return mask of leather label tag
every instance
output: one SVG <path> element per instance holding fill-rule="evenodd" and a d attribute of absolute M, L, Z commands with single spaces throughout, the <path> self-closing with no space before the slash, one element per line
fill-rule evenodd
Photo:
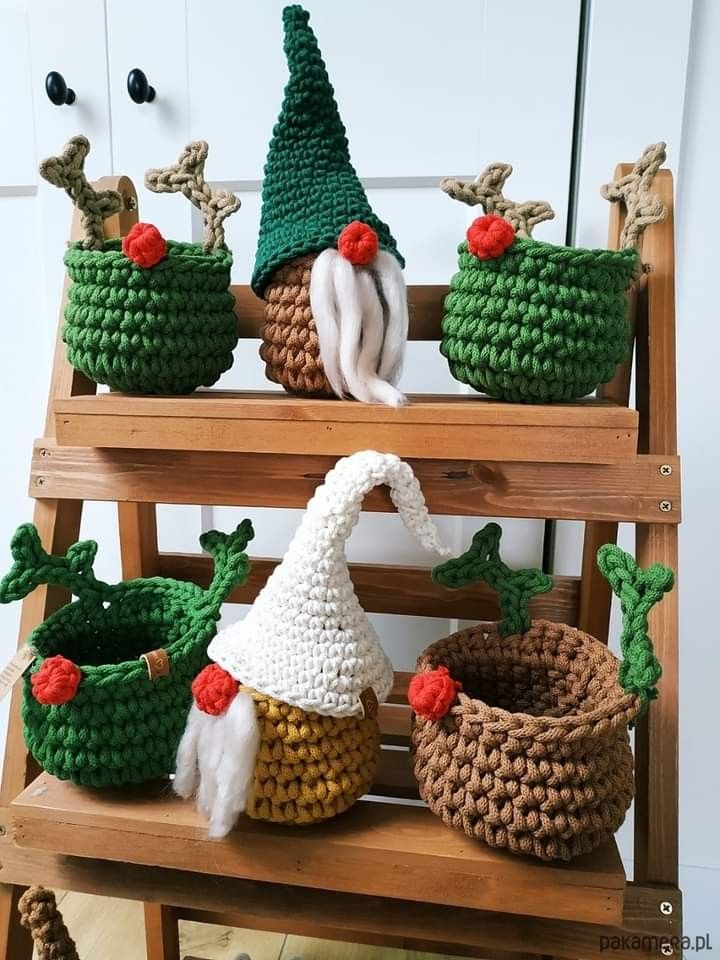
<path fill-rule="evenodd" d="M 373 688 L 369 687 L 362 691 L 359 698 L 363 711 L 363 717 L 370 719 L 376 719 L 378 712 L 378 699 Z"/>
<path fill-rule="evenodd" d="M 168 676 L 170 672 L 170 667 L 168 655 L 162 647 L 157 649 L 140 655 L 145 662 L 147 667 L 150 680 L 154 681 L 160 677 Z"/>
<path fill-rule="evenodd" d="M 0 672 L 0 700 L 2 700 L 12 689 L 17 680 L 24 674 L 35 658 L 35 651 L 26 642 L 17 651 L 13 657 Z"/>

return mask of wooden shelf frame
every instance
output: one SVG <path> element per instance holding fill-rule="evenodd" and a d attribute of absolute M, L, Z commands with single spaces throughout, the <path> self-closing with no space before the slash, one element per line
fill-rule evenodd
<path fill-rule="evenodd" d="M 670 594 L 651 615 L 651 630 L 664 668 L 661 695 L 636 733 L 635 880 L 627 883 L 614 843 L 567 865 L 544 864 L 473 844 L 419 807 L 408 755 L 409 709 L 403 696 L 408 676 L 399 674 L 389 703 L 382 705 L 383 757 L 373 799 L 362 803 L 337 821 L 308 831 L 286 831 L 246 821 L 228 840 L 210 843 L 192 806 L 170 797 L 167 786 L 152 785 L 116 796 L 79 790 L 39 772 L 23 748 L 19 690 L 14 691 L 0 808 L 0 954 L 13 960 L 30 960 L 30 941 L 15 920 L 20 885 L 32 881 L 144 900 L 149 960 L 168 960 L 177 955 L 177 920 L 191 918 L 479 957 L 601 957 L 603 937 L 631 934 L 644 937 L 638 949 L 620 949 L 617 956 L 649 957 L 681 930 L 681 902 L 677 882 L 677 594 Z M 182 399 L 96 395 L 96 386 L 70 368 L 58 338 L 44 437 L 35 443 L 30 483 L 38 529 L 46 549 L 62 551 L 78 537 L 84 500 L 117 501 L 123 576 L 174 575 L 207 582 L 208 558 L 158 551 L 155 505 L 159 502 L 301 508 L 337 457 L 369 445 L 409 458 L 433 512 L 448 515 L 557 518 L 587 521 L 581 578 L 559 577 L 553 592 L 535 600 L 534 614 L 571 622 L 606 638 L 609 618 L 609 591 L 593 566 L 596 547 L 616 537 L 618 521 L 635 524 L 639 561 L 677 566 L 677 525 L 680 519 L 680 468 L 676 445 L 672 177 L 663 170 L 655 181 L 671 215 L 646 233 L 643 256 L 652 266 L 632 295 L 631 315 L 635 332 L 636 410 L 628 407 L 631 363 L 625 364 L 596 400 L 557 406 L 509 406 L 473 396 L 422 397 L 399 411 L 339 401 L 308 401 L 281 394 L 213 391 Z M 420 568 L 357 563 L 350 569 L 361 600 L 369 611 L 483 619 L 497 616 L 497 604 L 489 590 L 441 591 Z M 411 287 L 411 339 L 438 340 L 444 287 Z M 37 589 L 23 604 L 21 638 L 68 598 L 56 589 Z M 106 224 L 108 236 L 123 236 L 137 219 L 137 197 L 128 178 L 105 178 L 101 187 L 121 189 L 127 208 Z M 263 307 L 246 287 L 235 287 L 239 334 L 256 337 Z M 247 584 L 233 593 L 231 602 L 251 602 L 277 561 L 260 557 Z M 368 496 L 363 508 L 378 511 L 393 509 L 382 489 Z M 616 246 L 623 213 L 613 206 L 609 245 Z"/>

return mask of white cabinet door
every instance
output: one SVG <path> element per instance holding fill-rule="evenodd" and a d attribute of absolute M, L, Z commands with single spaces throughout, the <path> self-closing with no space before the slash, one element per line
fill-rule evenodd
<path fill-rule="evenodd" d="M 91 153 L 86 162 L 86 171 L 91 180 L 112 172 L 110 140 L 104 5 L 102 0 L 76 0 L 72 6 L 71 24 L 68 19 L 68 5 L 60 0 L 32 0 L 28 5 L 31 58 L 31 83 L 38 160 L 59 153 L 68 139 L 77 134 L 84 134 L 91 142 Z M 42 225 L 42 239 L 46 289 L 46 317 L 48 336 L 53 336 L 56 326 L 64 270 L 62 259 L 72 213 L 70 202 L 64 192 L 38 179 L 39 214 Z M 50 71 L 58 71 L 75 94 L 75 101 L 70 105 L 55 106 L 45 92 L 45 78 Z M 82 24 L 81 29 L 72 25 Z"/>
<path fill-rule="evenodd" d="M 144 189 L 143 182 L 146 169 L 174 164 L 188 139 L 188 124 L 185 3 L 181 0 L 107 0 L 110 99 L 112 115 L 112 143 L 114 171 L 132 177 L 139 194 L 141 220 L 154 223 L 166 237 L 179 240 L 190 240 L 193 222 L 190 203 L 179 195 L 156 195 Z M 135 68 L 142 70 L 156 93 L 152 101 L 139 104 L 132 100 L 127 89 L 128 74 Z M 212 50 L 207 48 L 207 55 L 212 58 Z"/>

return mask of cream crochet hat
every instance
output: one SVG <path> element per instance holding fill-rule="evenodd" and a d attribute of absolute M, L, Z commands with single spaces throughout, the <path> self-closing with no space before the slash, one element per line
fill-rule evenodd
<path fill-rule="evenodd" d="M 339 460 L 309 502 L 300 525 L 282 561 L 269 578 L 246 618 L 219 633 L 209 646 L 208 655 L 239 682 L 304 710 L 336 717 L 363 716 L 362 694 L 371 687 L 380 703 L 386 699 L 393 682 L 393 669 L 367 616 L 357 598 L 349 575 L 344 545 L 359 517 L 363 498 L 372 488 L 385 483 L 406 526 L 426 548 L 446 556 L 449 552 L 440 542 L 437 529 L 429 515 L 420 486 L 409 465 L 393 455 L 366 450 Z"/>

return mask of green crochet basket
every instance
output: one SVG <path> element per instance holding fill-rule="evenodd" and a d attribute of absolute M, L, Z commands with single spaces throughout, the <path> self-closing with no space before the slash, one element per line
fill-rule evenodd
<path fill-rule="evenodd" d="M 471 184 L 447 178 L 440 185 L 449 195 L 470 205 L 481 204 L 486 213 L 471 224 L 466 241 L 459 245 L 459 269 L 451 281 L 442 324 L 441 350 L 455 378 L 492 397 L 511 402 L 542 403 L 569 401 L 584 397 L 612 378 L 617 367 L 629 355 L 630 337 L 626 292 L 643 268 L 636 248 L 643 228 L 665 216 L 661 200 L 648 189 L 665 156 L 664 144 L 649 146 L 630 174 L 602 189 L 610 201 L 624 201 L 628 210 L 619 250 L 597 250 L 559 246 L 532 239 L 532 227 L 555 214 L 545 202 L 514 203 L 503 196 L 502 189 L 513 168 L 508 164 L 493 164 Z"/>
<path fill-rule="evenodd" d="M 254 534 L 249 519 L 228 535 L 212 531 L 201 536 L 200 544 L 215 560 L 214 576 L 206 591 L 194 583 L 159 577 L 141 578 L 110 585 L 96 579 L 92 567 L 97 549 L 95 541 L 76 542 L 62 557 L 46 554 L 33 524 L 19 526 L 12 540 L 13 567 L 0 583 L 0 603 L 22 599 L 41 583 L 64 586 L 78 598 L 49 616 L 27 639 L 36 656 L 25 680 L 22 712 L 26 746 L 43 769 L 58 778 L 93 787 L 121 786 L 167 776 L 174 770 L 176 753 L 191 703 L 191 682 L 208 662 L 206 647 L 215 634 L 222 604 L 234 586 L 245 581 L 250 566 L 244 549 Z"/>
<path fill-rule="evenodd" d="M 231 366 L 238 338 L 233 296 L 229 290 L 233 257 L 225 245 L 222 221 L 241 204 L 232 193 L 211 190 L 203 178 L 208 149 L 206 142 L 190 143 L 175 166 L 146 173 L 146 186 L 156 192 L 182 192 L 204 214 L 205 234 L 202 244 L 166 241 L 152 224 L 136 224 L 123 240 L 104 240 L 102 220 L 122 209 L 123 200 L 115 191 L 97 191 L 88 184 L 82 168 L 90 147 L 85 137 L 73 137 L 60 157 L 51 157 L 40 166 L 41 175 L 50 182 L 65 189 L 81 211 L 86 238 L 70 245 L 63 259 L 71 281 L 62 332 L 70 364 L 95 382 L 131 394 L 186 394 L 202 386 L 211 386 Z"/>

